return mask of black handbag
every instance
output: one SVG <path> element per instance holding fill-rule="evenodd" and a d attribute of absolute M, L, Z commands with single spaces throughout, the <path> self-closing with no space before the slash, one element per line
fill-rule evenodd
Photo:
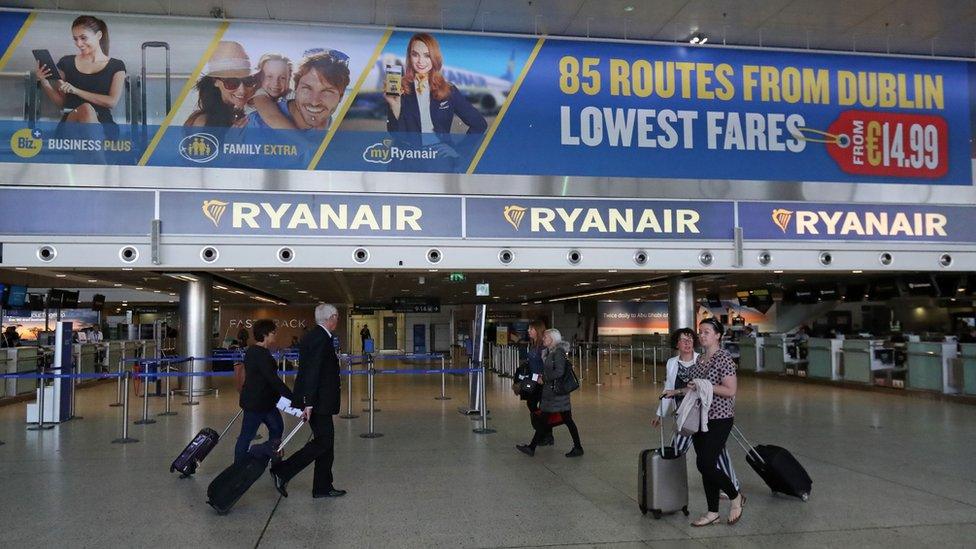
<path fill-rule="evenodd" d="M 525 400 L 535 397 L 540 392 L 541 386 L 539 383 L 530 378 L 526 378 L 517 382 L 519 396 Z"/>
<path fill-rule="evenodd" d="M 564 371 L 564 373 L 562 377 L 552 382 L 552 388 L 554 393 L 561 396 L 569 394 L 580 388 L 580 382 L 571 364 L 567 359 Z"/>

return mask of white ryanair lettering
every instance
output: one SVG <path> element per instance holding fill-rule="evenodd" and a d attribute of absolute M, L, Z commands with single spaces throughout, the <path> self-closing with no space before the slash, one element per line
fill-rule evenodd
<path fill-rule="evenodd" d="M 818 235 L 839 236 L 858 235 L 947 237 L 947 218 L 944 214 L 932 212 L 920 213 L 888 212 L 820 211 L 808 211 L 800 210 L 795 212 L 795 232 L 799 235 Z"/>
<path fill-rule="evenodd" d="M 239 229 L 243 228 L 258 229 L 264 228 L 293 230 L 302 228 L 314 230 L 334 230 L 407 231 L 419 232 L 423 230 L 421 224 L 423 213 L 420 207 L 408 205 L 388 205 L 372 206 L 367 204 L 359 205 L 352 213 L 350 218 L 349 204 L 320 204 L 317 217 L 312 205 L 304 203 L 267 203 L 233 202 L 231 206 L 233 228 Z"/>
<path fill-rule="evenodd" d="M 572 208 L 574 209 L 533 207 L 529 209 L 530 227 L 532 232 L 601 233 L 628 233 L 699 234 L 700 213 L 690 209 L 665 209 L 659 210 L 647 209 L 637 210 L 630 208 L 619 209 L 615 208 L 602 209 L 598 208 Z"/>

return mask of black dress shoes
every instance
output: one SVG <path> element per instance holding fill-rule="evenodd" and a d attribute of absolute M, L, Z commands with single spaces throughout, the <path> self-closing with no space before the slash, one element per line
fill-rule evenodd
<path fill-rule="evenodd" d="M 535 450 L 529 445 L 516 445 L 516 449 L 525 454 L 529 456 L 534 456 Z"/>
<path fill-rule="evenodd" d="M 333 488 L 325 492 L 319 493 L 313 493 L 313 499 L 324 498 L 332 498 L 344 496 L 348 492 L 346 491 Z"/>
<path fill-rule="evenodd" d="M 269 469 L 269 473 L 271 476 L 275 489 L 284 497 L 288 497 L 288 494 L 286 490 L 287 482 L 282 479 L 273 469 Z"/>

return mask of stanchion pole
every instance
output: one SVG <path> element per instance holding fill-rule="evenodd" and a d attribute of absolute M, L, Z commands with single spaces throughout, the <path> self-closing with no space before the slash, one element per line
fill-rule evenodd
<path fill-rule="evenodd" d="M 134 422 L 134 424 L 140 425 L 156 423 L 156 420 L 149 417 L 149 400 L 148 381 L 149 377 L 144 372 L 136 375 L 143 376 L 144 397 L 143 400 L 143 411 L 142 418 Z M 146 370 L 148 370 L 149 363 L 145 363 Z M 157 364 L 157 370 L 158 368 L 158 362 Z"/>
<path fill-rule="evenodd" d="M 121 437 L 111 441 L 114 443 L 124 444 L 138 442 L 138 439 L 132 438 L 128 436 L 128 424 L 129 400 L 129 380 L 131 376 L 131 372 L 125 372 L 123 375 L 123 403 L 122 410 L 121 431 L 122 429 Z"/>
<path fill-rule="evenodd" d="M 352 404 L 353 399 L 352 386 L 352 357 L 347 359 L 348 361 L 347 388 L 347 410 L 345 414 L 341 414 L 339 417 L 343 419 L 354 419 L 360 417 L 353 413 Z"/>
<path fill-rule="evenodd" d="M 596 361 L 596 368 L 597 372 L 596 379 L 596 386 L 602 386 L 603 384 L 601 378 L 601 357 L 602 351 L 597 344 Z"/>
<path fill-rule="evenodd" d="M 481 385 L 481 389 L 479 397 L 480 418 L 481 426 L 472 430 L 477 434 L 488 434 L 495 433 L 496 430 L 489 428 L 487 423 L 488 417 L 488 413 L 486 399 L 487 386 L 485 369 L 482 363 L 479 374 L 479 381 Z"/>
<path fill-rule="evenodd" d="M 171 410 L 171 405 L 172 395 L 170 381 L 171 377 L 171 368 L 167 361 L 165 371 L 166 375 L 164 380 L 165 392 L 165 411 L 156 415 L 161 416 L 170 416 L 177 415 L 176 412 Z"/>
<path fill-rule="evenodd" d="M 613 365 L 613 355 L 614 349 L 612 344 L 610 342 L 608 352 L 608 365 L 607 363 L 608 369 L 608 375 L 616 375 Z"/>
<path fill-rule="evenodd" d="M 632 343 L 629 349 L 630 353 L 630 375 L 627 379 L 634 379 L 634 365 L 633 346 Z"/>
<path fill-rule="evenodd" d="M 188 406 L 198 405 L 199 402 L 193 400 L 194 381 L 194 377 L 192 368 L 194 357 L 189 357 L 187 361 L 187 401 L 182 404 Z"/>
<path fill-rule="evenodd" d="M 37 409 L 37 424 L 26 429 L 30 431 L 40 431 L 53 429 L 54 425 L 46 425 L 44 421 L 45 411 L 45 400 L 44 396 L 45 392 L 44 370 L 42 365 L 38 372 L 37 384 L 38 388 Z"/>
<path fill-rule="evenodd" d="M 79 420 L 84 418 L 76 415 L 76 400 L 78 388 L 76 381 L 81 381 L 74 377 L 71 381 L 71 389 L 72 391 L 70 403 L 70 409 L 69 420 Z M 79 368 L 73 365 L 71 369 L 73 371 Z"/>
<path fill-rule="evenodd" d="M 658 371 L 657 364 L 658 363 L 657 356 L 657 345 L 653 349 L 653 363 L 652 367 L 653 373 L 653 384 L 656 385 L 658 384 L 658 374 L 657 369 Z"/>
<path fill-rule="evenodd" d="M 642 340 L 641 345 L 641 350 L 642 370 L 642 374 L 646 374 L 646 355 L 645 344 Z"/>
<path fill-rule="evenodd" d="M 123 350 L 119 360 L 117 384 L 117 398 L 116 402 L 109 405 L 111 407 L 117 407 L 122 406 L 123 392 L 123 384 L 122 377 L 123 379 L 124 357 L 125 354 Z"/>
<path fill-rule="evenodd" d="M 446 396 L 446 381 L 445 364 L 445 360 L 443 355 L 440 356 L 441 368 L 441 391 L 440 396 L 434 398 L 437 400 L 450 400 L 451 397 Z"/>
<path fill-rule="evenodd" d="M 367 371 L 368 389 L 369 402 L 368 407 L 368 425 L 369 431 L 360 435 L 360 437 L 369 439 L 382 437 L 384 435 L 374 431 L 374 410 L 375 412 L 373 396 L 374 398 L 374 378 L 375 370 L 371 364 Z"/>

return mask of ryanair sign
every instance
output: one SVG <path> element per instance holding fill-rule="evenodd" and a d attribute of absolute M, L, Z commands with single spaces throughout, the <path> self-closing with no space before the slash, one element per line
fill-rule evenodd
<path fill-rule="evenodd" d="M 732 202 L 628 200 L 484 198 L 472 197 L 465 200 L 467 236 L 471 238 L 602 239 L 725 240 L 732 238 L 733 206 Z"/>
<path fill-rule="evenodd" d="M 769 240 L 842 240 L 887 241 L 972 242 L 976 237 L 976 215 L 972 208 L 934 205 L 879 205 L 873 206 L 840 204 L 752 202 L 739 204 L 739 216 L 746 239 Z"/>
<path fill-rule="evenodd" d="M 314 236 L 461 237 L 461 199 L 456 197 L 421 197 L 372 195 L 367 197 L 359 195 L 191 192 L 168 191 L 160 193 L 160 216 L 166 234 L 280 235 Z"/>

